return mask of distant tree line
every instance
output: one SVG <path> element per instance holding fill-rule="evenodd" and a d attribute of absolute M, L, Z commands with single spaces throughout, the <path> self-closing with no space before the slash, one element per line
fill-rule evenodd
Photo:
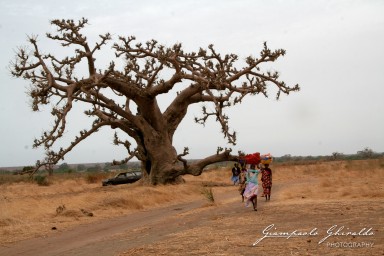
<path fill-rule="evenodd" d="M 56 172 L 65 172 L 69 173 L 74 172 L 106 172 L 114 170 L 118 170 L 124 171 L 132 169 L 139 169 L 139 163 L 125 163 L 118 165 L 114 165 L 111 163 L 106 163 L 84 164 L 72 164 L 70 165 L 66 163 L 63 163 L 57 167 Z"/>
<path fill-rule="evenodd" d="M 354 160 L 375 159 L 383 157 L 384 157 L 384 152 L 379 153 L 374 151 L 368 147 L 367 147 L 362 150 L 356 152 L 358 153 L 354 154 L 345 154 L 338 152 L 334 152 L 330 155 L 322 156 L 293 156 L 289 154 L 279 157 L 274 157 L 274 162 L 281 163 L 299 163 L 301 162 L 306 163 L 310 161 L 325 161 L 348 160 Z"/>
<path fill-rule="evenodd" d="M 305 164 L 309 162 L 329 161 L 352 160 L 377 159 L 384 157 L 384 152 L 379 153 L 374 151 L 369 147 L 365 147 L 365 148 L 359 151 L 354 154 L 344 154 L 340 152 L 334 152 L 330 155 L 320 156 L 292 156 L 291 154 L 287 154 L 279 157 L 274 157 L 274 163 Z M 114 165 L 108 162 L 106 163 L 84 164 L 71 164 L 63 163 L 58 166 L 54 166 L 47 170 L 50 175 L 54 172 L 60 173 L 87 172 L 106 172 L 114 170 L 119 171 L 140 170 L 140 162 L 133 162 L 123 163 L 119 165 Z M 228 161 L 226 161 L 221 163 L 217 163 L 211 166 L 208 166 L 206 169 L 216 168 L 226 166 L 228 166 Z M 11 171 L 15 174 L 20 174 L 24 172 L 34 168 L 33 166 L 25 166 L 21 170 Z M 0 173 L 7 173 L 11 172 L 4 169 L 1 169 Z"/>
<path fill-rule="evenodd" d="M 51 168 L 46 170 L 50 176 L 53 172 L 58 173 L 65 173 L 88 172 L 100 172 L 117 171 L 140 170 L 139 162 L 125 163 L 118 165 L 114 165 L 111 163 L 106 163 L 84 164 L 69 164 L 65 162 L 57 166 L 51 166 Z M 5 174 L 9 173 L 18 174 L 23 174 L 28 173 L 28 170 L 31 170 L 35 167 L 31 166 L 26 166 L 21 169 L 16 169 L 8 170 L 4 168 L 0 169 L 0 174 L 4 173 Z"/>

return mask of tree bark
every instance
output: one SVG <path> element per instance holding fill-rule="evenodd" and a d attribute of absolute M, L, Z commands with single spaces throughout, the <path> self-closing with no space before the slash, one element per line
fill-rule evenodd
<path fill-rule="evenodd" d="M 148 177 L 150 183 L 154 185 L 160 184 L 173 183 L 176 176 L 172 175 L 178 163 L 177 158 L 177 153 L 170 140 L 168 135 L 156 135 L 145 138 L 145 147 L 147 152 L 145 164 L 145 170 Z"/>

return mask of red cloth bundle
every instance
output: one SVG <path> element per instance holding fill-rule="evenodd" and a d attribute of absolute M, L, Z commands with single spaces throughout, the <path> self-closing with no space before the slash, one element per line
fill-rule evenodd
<path fill-rule="evenodd" d="M 258 152 L 251 154 L 244 155 L 246 156 L 244 157 L 247 164 L 259 164 L 261 160 L 260 155 L 260 153 Z"/>

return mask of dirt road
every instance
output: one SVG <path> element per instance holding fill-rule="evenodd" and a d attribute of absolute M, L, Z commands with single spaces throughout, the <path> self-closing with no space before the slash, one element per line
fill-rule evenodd
<path fill-rule="evenodd" d="M 52 230 L 52 234 L 46 237 L 27 240 L 6 246 L 0 247 L 0 255 L 18 255 L 29 256 L 40 255 L 38 256 L 48 255 L 114 255 L 132 248 L 149 244 L 163 240 L 169 234 L 176 233 L 189 228 L 204 225 L 214 216 L 221 212 L 228 214 L 236 214 L 237 207 L 233 206 L 238 203 L 239 196 L 235 193 L 229 196 L 227 195 L 219 195 L 220 200 L 232 201 L 231 196 L 236 196 L 236 202 L 218 206 L 209 206 L 206 200 L 201 200 L 189 203 L 180 204 L 169 207 L 137 212 L 129 215 L 97 223 L 89 224 L 85 224 L 68 231 Z"/>
<path fill-rule="evenodd" d="M 182 222 L 175 222 L 174 214 L 186 212 L 200 205 L 196 202 L 191 204 L 178 205 L 171 208 L 165 208 L 148 211 L 139 212 L 134 214 L 99 223 L 83 225 L 69 231 L 64 232 L 56 231 L 58 232 L 48 237 L 29 240 L 20 242 L 7 248 L 0 248 L 0 255 L 25 255 L 23 256 L 35 255 L 112 255 L 136 246 L 155 241 L 157 241 L 168 232 L 173 232 L 183 228 Z M 144 230 L 148 230 L 147 236 L 137 237 L 136 230 Z M 132 234 L 131 240 L 126 238 L 123 240 L 119 239 L 119 234 Z M 168 225 L 163 224 L 168 223 Z"/>
<path fill-rule="evenodd" d="M 384 203 L 382 199 L 366 201 L 359 200 L 339 201 L 312 201 L 302 196 L 298 201 L 283 202 L 278 195 L 268 203 L 259 197 L 258 211 L 254 212 L 251 208 L 245 208 L 240 201 L 240 196 L 233 187 L 228 187 L 215 197 L 215 205 L 210 205 L 203 198 L 197 201 L 133 213 L 125 216 L 92 224 L 82 225 L 68 231 L 54 230 L 48 237 L 31 239 L 0 247 L 0 255 L 21 255 L 25 256 L 64 255 L 100 255 L 253 255 L 384 255 Z M 327 236 L 327 231 L 335 224 L 337 228 L 344 227 L 344 231 L 357 232 L 363 229 L 370 230 L 369 234 L 345 234 L 329 237 L 323 243 L 319 242 Z M 263 230 L 269 225 L 274 225 L 270 232 L 283 234 L 298 231 L 291 237 L 271 237 L 260 240 L 258 244 L 252 246 L 257 240 L 263 237 Z M 279 194 L 279 186 L 273 188 L 275 194 Z M 312 230 L 316 230 L 311 235 L 307 234 Z"/>

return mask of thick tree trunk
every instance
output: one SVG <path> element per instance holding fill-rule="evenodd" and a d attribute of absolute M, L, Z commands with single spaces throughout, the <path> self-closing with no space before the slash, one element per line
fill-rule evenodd
<path fill-rule="evenodd" d="M 163 184 L 172 184 L 180 180 L 180 172 L 174 170 L 177 168 L 177 163 L 173 163 L 168 161 L 163 158 L 155 158 L 150 161 L 142 161 L 141 164 L 142 164 L 141 169 L 143 176 L 142 180 L 144 184 L 150 184 L 154 185 Z M 179 164 L 178 168 L 181 169 Z"/>
<path fill-rule="evenodd" d="M 143 178 L 144 182 L 148 182 L 153 185 L 162 184 L 173 183 L 179 175 L 178 172 L 182 166 L 177 159 L 177 153 L 174 147 L 173 148 L 172 142 L 166 131 L 162 131 L 162 134 L 153 134 L 144 136 L 144 144 L 146 152 L 146 159 L 141 160 L 141 169 L 143 173 Z"/>
<path fill-rule="evenodd" d="M 207 157 L 196 162 L 184 166 L 182 162 L 178 161 L 177 157 L 177 153 L 168 136 L 155 136 L 146 139 L 147 142 L 151 142 L 146 144 L 147 155 L 147 159 L 141 161 L 141 169 L 143 173 L 143 182 L 148 183 L 153 185 L 178 183 L 183 180 L 181 175 L 188 174 L 196 176 L 200 175 L 206 166 L 214 163 L 226 161 L 237 161 L 238 157 L 230 154 L 230 151 L 227 151 Z"/>
<path fill-rule="evenodd" d="M 228 151 L 210 156 L 192 164 L 185 164 L 179 160 L 177 152 L 172 143 L 173 134 L 177 127 L 178 122 L 170 123 L 164 119 L 155 99 L 149 100 L 146 97 L 146 101 L 140 102 L 140 106 L 141 114 L 143 118 L 140 124 L 141 128 L 140 133 L 137 138 L 139 139 L 138 144 L 142 150 L 143 154 L 141 159 L 144 183 L 149 183 L 153 185 L 174 183 L 180 181 L 182 175 L 189 174 L 197 176 L 201 174 L 204 167 L 210 164 L 218 162 L 237 160 L 235 156 L 230 155 L 230 151 Z M 177 116 L 174 116 L 172 120 L 179 119 L 185 115 L 187 111 L 180 111 Z"/>

